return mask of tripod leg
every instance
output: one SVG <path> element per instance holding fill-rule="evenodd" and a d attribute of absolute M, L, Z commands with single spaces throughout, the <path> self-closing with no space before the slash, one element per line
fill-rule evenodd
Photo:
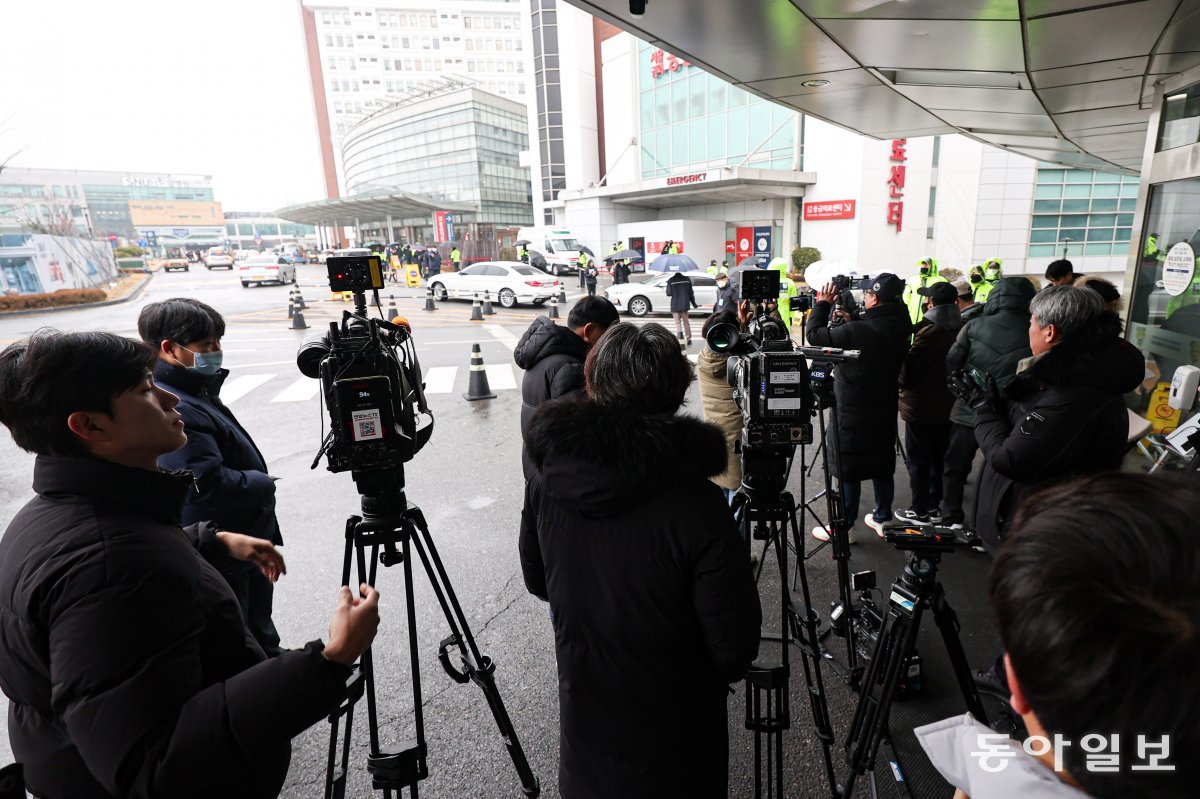
<path fill-rule="evenodd" d="M 329 715 L 330 733 L 324 795 L 325 799 L 344 799 L 349 761 L 350 742 L 353 724 L 353 712 L 355 704 L 362 694 L 363 675 L 361 670 L 353 675 L 348 685 L 347 697 L 337 709 Z M 342 574 L 340 585 L 349 585 L 355 547 L 355 531 L 362 517 L 350 516 L 347 520 L 345 528 L 345 543 Z M 337 757 L 340 719 L 345 718 L 345 726 L 342 732 L 340 765 Z"/>
<path fill-rule="evenodd" d="M 955 676 L 969 712 L 983 724 L 987 724 L 988 720 L 966 656 L 959 637 L 960 625 L 957 615 L 946 599 L 942 585 L 938 581 L 931 599 L 931 609 L 946 648 Z"/>
<path fill-rule="evenodd" d="M 435 546 L 423 516 L 417 508 L 411 507 L 405 517 L 413 546 L 420 557 L 432 587 L 451 630 L 451 635 L 442 642 L 439 657 L 448 674 L 458 682 L 472 680 L 482 689 L 517 772 L 526 796 L 537 797 L 540 793 L 540 785 L 529 764 L 495 682 L 495 666 L 491 659 L 480 652 Z M 456 672 L 449 664 L 448 648 L 451 644 L 458 647 L 463 673 Z"/>

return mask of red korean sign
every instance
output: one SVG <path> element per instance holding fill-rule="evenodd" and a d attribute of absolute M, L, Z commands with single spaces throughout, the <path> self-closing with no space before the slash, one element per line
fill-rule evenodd
<path fill-rule="evenodd" d="M 835 200 L 833 201 L 820 201 L 803 204 L 803 220 L 808 221 L 846 219 L 854 219 L 856 211 L 856 200 Z"/>
<path fill-rule="evenodd" d="M 434 216 L 435 238 L 437 242 L 444 242 L 448 241 L 447 216 L 447 212 L 443 211 L 435 211 Z"/>
<path fill-rule="evenodd" d="M 891 144 L 891 152 L 890 161 L 894 163 L 890 168 L 887 182 L 890 200 L 887 206 L 887 224 L 895 225 L 897 233 L 902 230 L 904 188 L 906 181 L 906 166 L 907 156 L 906 149 L 907 139 L 894 139 Z"/>
<path fill-rule="evenodd" d="M 736 242 L 732 240 L 727 240 L 725 243 L 725 254 L 736 254 Z"/>
<path fill-rule="evenodd" d="M 754 253 L 754 231 L 752 227 L 737 227 L 735 234 L 735 252 L 737 264 L 745 259 L 751 257 Z"/>
<path fill-rule="evenodd" d="M 668 71 L 674 73 L 685 67 L 691 67 L 690 62 L 659 49 L 651 51 L 650 60 L 650 71 L 651 77 L 656 79 L 667 73 Z"/>

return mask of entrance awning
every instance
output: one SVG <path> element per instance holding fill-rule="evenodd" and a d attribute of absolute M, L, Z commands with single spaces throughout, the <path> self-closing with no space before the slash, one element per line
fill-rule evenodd
<path fill-rule="evenodd" d="M 1200 3 L 1195 0 L 805 0 L 749 0 L 697 3 L 692 0 L 650 0 L 642 18 L 631 17 L 627 0 L 567 0 L 574 5 L 759 96 L 872 137 L 884 139 L 958 133 L 1044 161 L 1086 168 L 1132 172 L 1140 170 L 1155 82 L 1200 65 Z"/>
<path fill-rule="evenodd" d="M 816 173 L 725 167 L 695 173 L 646 179 L 638 183 L 561 191 L 558 196 L 558 201 L 603 197 L 617 204 L 659 209 L 672 206 L 709 204 L 781 198 L 799 198 L 804 196 L 805 188 L 816 182 Z"/>
<path fill-rule="evenodd" d="M 385 190 L 317 201 L 289 206 L 275 211 L 276 216 L 289 221 L 311 225 L 328 226 L 351 223 L 356 219 L 362 222 L 382 222 L 390 218 L 398 222 L 404 219 L 420 218 L 428 220 L 434 211 L 446 211 L 458 213 L 473 213 L 476 209 L 472 205 L 447 202 L 415 194 L 391 190 Z"/>

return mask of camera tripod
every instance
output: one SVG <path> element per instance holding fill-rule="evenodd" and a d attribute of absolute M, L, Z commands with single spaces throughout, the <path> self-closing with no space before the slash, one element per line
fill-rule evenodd
<path fill-rule="evenodd" d="M 541 788 L 529 765 L 495 682 L 495 665 L 489 657 L 480 652 L 433 541 L 421 509 L 408 503 L 402 490 L 402 478 L 388 480 L 386 472 L 355 476 L 357 481 L 385 474 L 381 491 L 362 495 L 363 516 L 349 516 L 345 526 L 345 545 L 341 585 L 350 585 L 352 560 L 356 562 L 359 581 L 375 586 L 379 562 L 386 567 L 403 564 L 414 716 L 415 740 L 392 752 L 380 749 L 373 655 L 368 647 L 348 683 L 347 699 L 329 716 L 330 734 L 324 799 L 344 799 L 345 794 L 354 706 L 366 694 L 370 747 L 366 764 L 376 790 L 382 790 L 385 799 L 391 799 L 393 790 L 399 797 L 407 786 L 413 799 L 418 799 L 418 782 L 428 776 L 414 595 L 413 550 L 419 557 L 451 631 L 439 644 L 438 659 L 444 670 L 457 683 L 475 682 L 482 690 L 519 777 L 524 795 L 537 798 Z M 338 757 L 340 721 L 344 716 L 345 720 Z M 457 651 L 458 669 L 451 662 L 453 649 Z"/>
<path fill-rule="evenodd" d="M 932 611 L 968 711 L 986 725 L 987 718 L 958 634 L 960 627 L 957 616 L 947 600 L 936 572 L 942 553 L 953 548 L 923 548 L 919 546 L 910 550 L 904 572 L 892 585 L 886 614 L 876 642 L 876 646 L 860 687 L 859 697 L 846 742 L 848 768 L 845 782 L 833 792 L 835 797 L 851 797 L 857 776 L 873 768 L 880 743 L 885 744 L 895 781 L 896 792 L 903 797 L 911 797 L 907 782 L 888 735 L 889 714 L 907 659 L 914 649 L 922 617 L 926 610 Z M 870 774 L 872 796 L 877 795 L 873 769 Z"/>

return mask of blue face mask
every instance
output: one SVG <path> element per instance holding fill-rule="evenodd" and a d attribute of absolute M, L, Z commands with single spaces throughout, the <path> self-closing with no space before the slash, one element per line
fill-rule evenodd
<path fill-rule="evenodd" d="M 208 376 L 214 375 L 218 372 L 222 365 L 223 359 L 223 352 L 219 351 L 208 353 L 200 353 L 194 352 L 184 347 L 182 348 L 192 353 L 194 357 L 194 364 L 189 368 L 201 374 Z"/>

